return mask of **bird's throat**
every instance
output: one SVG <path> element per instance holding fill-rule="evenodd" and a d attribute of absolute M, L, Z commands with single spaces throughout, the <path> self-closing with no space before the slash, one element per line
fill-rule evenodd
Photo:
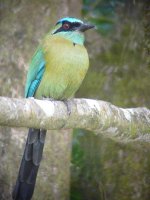
<path fill-rule="evenodd" d="M 63 32 L 57 33 L 57 36 L 61 37 L 60 36 L 64 38 L 65 39 L 70 40 L 72 43 L 77 44 L 83 45 L 84 43 L 85 38 L 83 33 L 78 31 L 71 31 L 69 32 Z"/>

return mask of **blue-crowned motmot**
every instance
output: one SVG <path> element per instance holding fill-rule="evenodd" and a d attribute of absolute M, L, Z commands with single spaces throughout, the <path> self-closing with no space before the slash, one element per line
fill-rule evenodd
<path fill-rule="evenodd" d="M 25 89 L 25 98 L 34 97 L 40 99 L 43 97 L 45 97 L 57 100 L 66 100 L 72 98 L 78 89 L 82 82 L 85 76 L 89 66 L 89 60 L 87 51 L 84 45 L 84 31 L 85 31 L 94 27 L 93 25 L 89 25 L 78 19 L 70 17 L 66 17 L 59 20 L 50 32 L 46 36 L 41 43 L 34 54 L 29 67 Z M 44 145 L 46 130 L 30 128 L 29 131 L 27 140 L 17 180 L 13 192 L 13 200 L 30 200 L 32 197 L 36 180 L 36 178 L 42 155 Z"/>

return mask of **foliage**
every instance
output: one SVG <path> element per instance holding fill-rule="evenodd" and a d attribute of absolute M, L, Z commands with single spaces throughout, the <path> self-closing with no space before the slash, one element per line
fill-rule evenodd
<path fill-rule="evenodd" d="M 92 23 L 96 25 L 97 29 L 97 31 L 103 35 L 105 35 L 109 34 L 115 23 L 118 17 L 115 11 L 118 5 L 119 6 L 124 5 L 125 1 L 123 0 L 87 0 L 83 0 L 83 7 L 82 12 L 84 16 L 88 18 Z"/>
<path fill-rule="evenodd" d="M 83 8 L 82 13 L 84 17 L 96 25 L 98 36 L 95 37 L 100 39 L 99 43 L 97 39 L 94 43 L 94 34 L 90 38 L 94 44 L 89 44 L 88 48 L 94 47 L 90 62 L 91 67 L 77 95 L 79 97 L 93 98 L 108 101 L 116 105 L 124 107 L 150 106 L 149 95 L 150 97 L 150 84 L 149 80 L 150 74 L 149 66 L 147 64 L 148 57 L 146 57 L 144 47 L 143 9 L 144 3 L 135 1 L 113 0 L 83 0 Z M 149 175 L 149 161 L 148 155 L 150 150 L 147 144 L 121 144 L 99 136 L 100 130 L 96 136 L 93 132 L 77 129 L 74 132 L 72 160 L 72 177 L 71 200 L 107 200 L 135 200 L 148 200 L 150 195 L 148 187 L 149 183 L 148 179 Z"/>
<path fill-rule="evenodd" d="M 89 1 L 84 1 L 83 12 L 84 16 L 91 20 L 91 21 L 96 20 L 98 27 L 102 25 L 101 22 L 101 17 L 106 19 L 106 26 L 110 24 L 109 21 L 114 20 L 111 24 L 112 29 L 105 29 L 105 31 L 110 33 L 104 38 L 102 34 L 100 34 L 100 42 L 96 41 L 94 44 L 95 48 L 100 50 L 94 53 L 96 54 L 92 56 L 90 62 L 91 67 L 82 86 L 77 95 L 77 96 L 82 97 L 95 98 L 99 99 L 103 99 L 119 106 L 129 107 L 138 106 L 150 106 L 149 98 L 150 92 L 149 88 L 150 86 L 149 78 L 150 76 L 150 71 L 147 62 L 148 57 L 146 57 L 144 49 L 144 40 L 143 15 L 143 5 L 138 3 L 133 6 L 132 1 L 125 4 L 125 1 L 102 1 Z M 101 30 L 98 28 L 98 33 L 100 33 L 102 29 Z M 107 11 L 106 13 L 105 8 Z"/>

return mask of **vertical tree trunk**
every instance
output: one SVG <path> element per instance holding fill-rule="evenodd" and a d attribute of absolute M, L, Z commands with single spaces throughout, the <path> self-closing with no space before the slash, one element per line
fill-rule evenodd
<path fill-rule="evenodd" d="M 1 23 L 0 30 L 1 34 L 0 41 L 1 46 L 0 63 L 1 74 L 0 81 L 0 96 L 21 97 L 24 95 L 24 88 L 26 73 L 29 61 L 42 38 L 47 33 L 50 28 L 59 18 L 70 15 L 79 17 L 81 10 L 81 1 L 55 0 L 56 1 L 47 0 L 43 1 L 39 0 L 15 0 L 11 1 L 7 0 L 1 0 L 0 7 L 0 13 Z M 70 173 L 70 164 L 71 146 L 70 146 L 72 137 L 68 130 L 66 131 L 51 131 L 51 133 L 47 134 L 46 143 L 46 147 L 45 145 L 43 160 L 40 168 L 35 191 L 33 199 L 39 200 L 44 199 L 58 200 L 69 199 Z M 4 128 L 0 127 L 0 133 L 7 132 L 7 134 L 0 134 L 0 161 L 1 159 L 0 168 L 0 199 L 11 199 L 11 192 L 17 176 L 19 166 L 23 152 L 24 144 L 26 138 L 21 133 L 28 130 Z M 10 131 L 16 132 L 14 133 L 12 138 Z"/>
<path fill-rule="evenodd" d="M 145 20 L 144 18 L 145 32 L 145 44 L 147 59 L 149 67 L 150 65 L 150 2 L 147 0 L 146 2 L 145 0 L 144 8 L 144 12 Z"/>

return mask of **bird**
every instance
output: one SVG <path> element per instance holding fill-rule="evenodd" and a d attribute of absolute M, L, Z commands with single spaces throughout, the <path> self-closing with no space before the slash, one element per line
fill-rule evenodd
<path fill-rule="evenodd" d="M 86 48 L 84 47 L 84 43 L 85 39 L 84 32 L 94 27 L 94 25 L 85 22 L 79 19 L 72 17 L 65 17 L 58 20 L 54 27 L 50 30 L 44 38 L 39 45 L 32 58 L 28 70 L 25 88 L 25 98 L 30 98 L 30 97 L 38 99 L 49 98 L 55 100 L 66 101 L 70 99 L 74 96 L 76 92 L 79 88 L 86 74 L 89 67 L 89 57 Z M 33 195 L 38 171 L 42 157 L 44 144 L 46 135 L 46 130 L 42 129 L 29 128 L 27 139 L 23 156 L 20 166 L 18 176 L 13 190 L 12 195 L 13 200 L 30 200 Z"/>

